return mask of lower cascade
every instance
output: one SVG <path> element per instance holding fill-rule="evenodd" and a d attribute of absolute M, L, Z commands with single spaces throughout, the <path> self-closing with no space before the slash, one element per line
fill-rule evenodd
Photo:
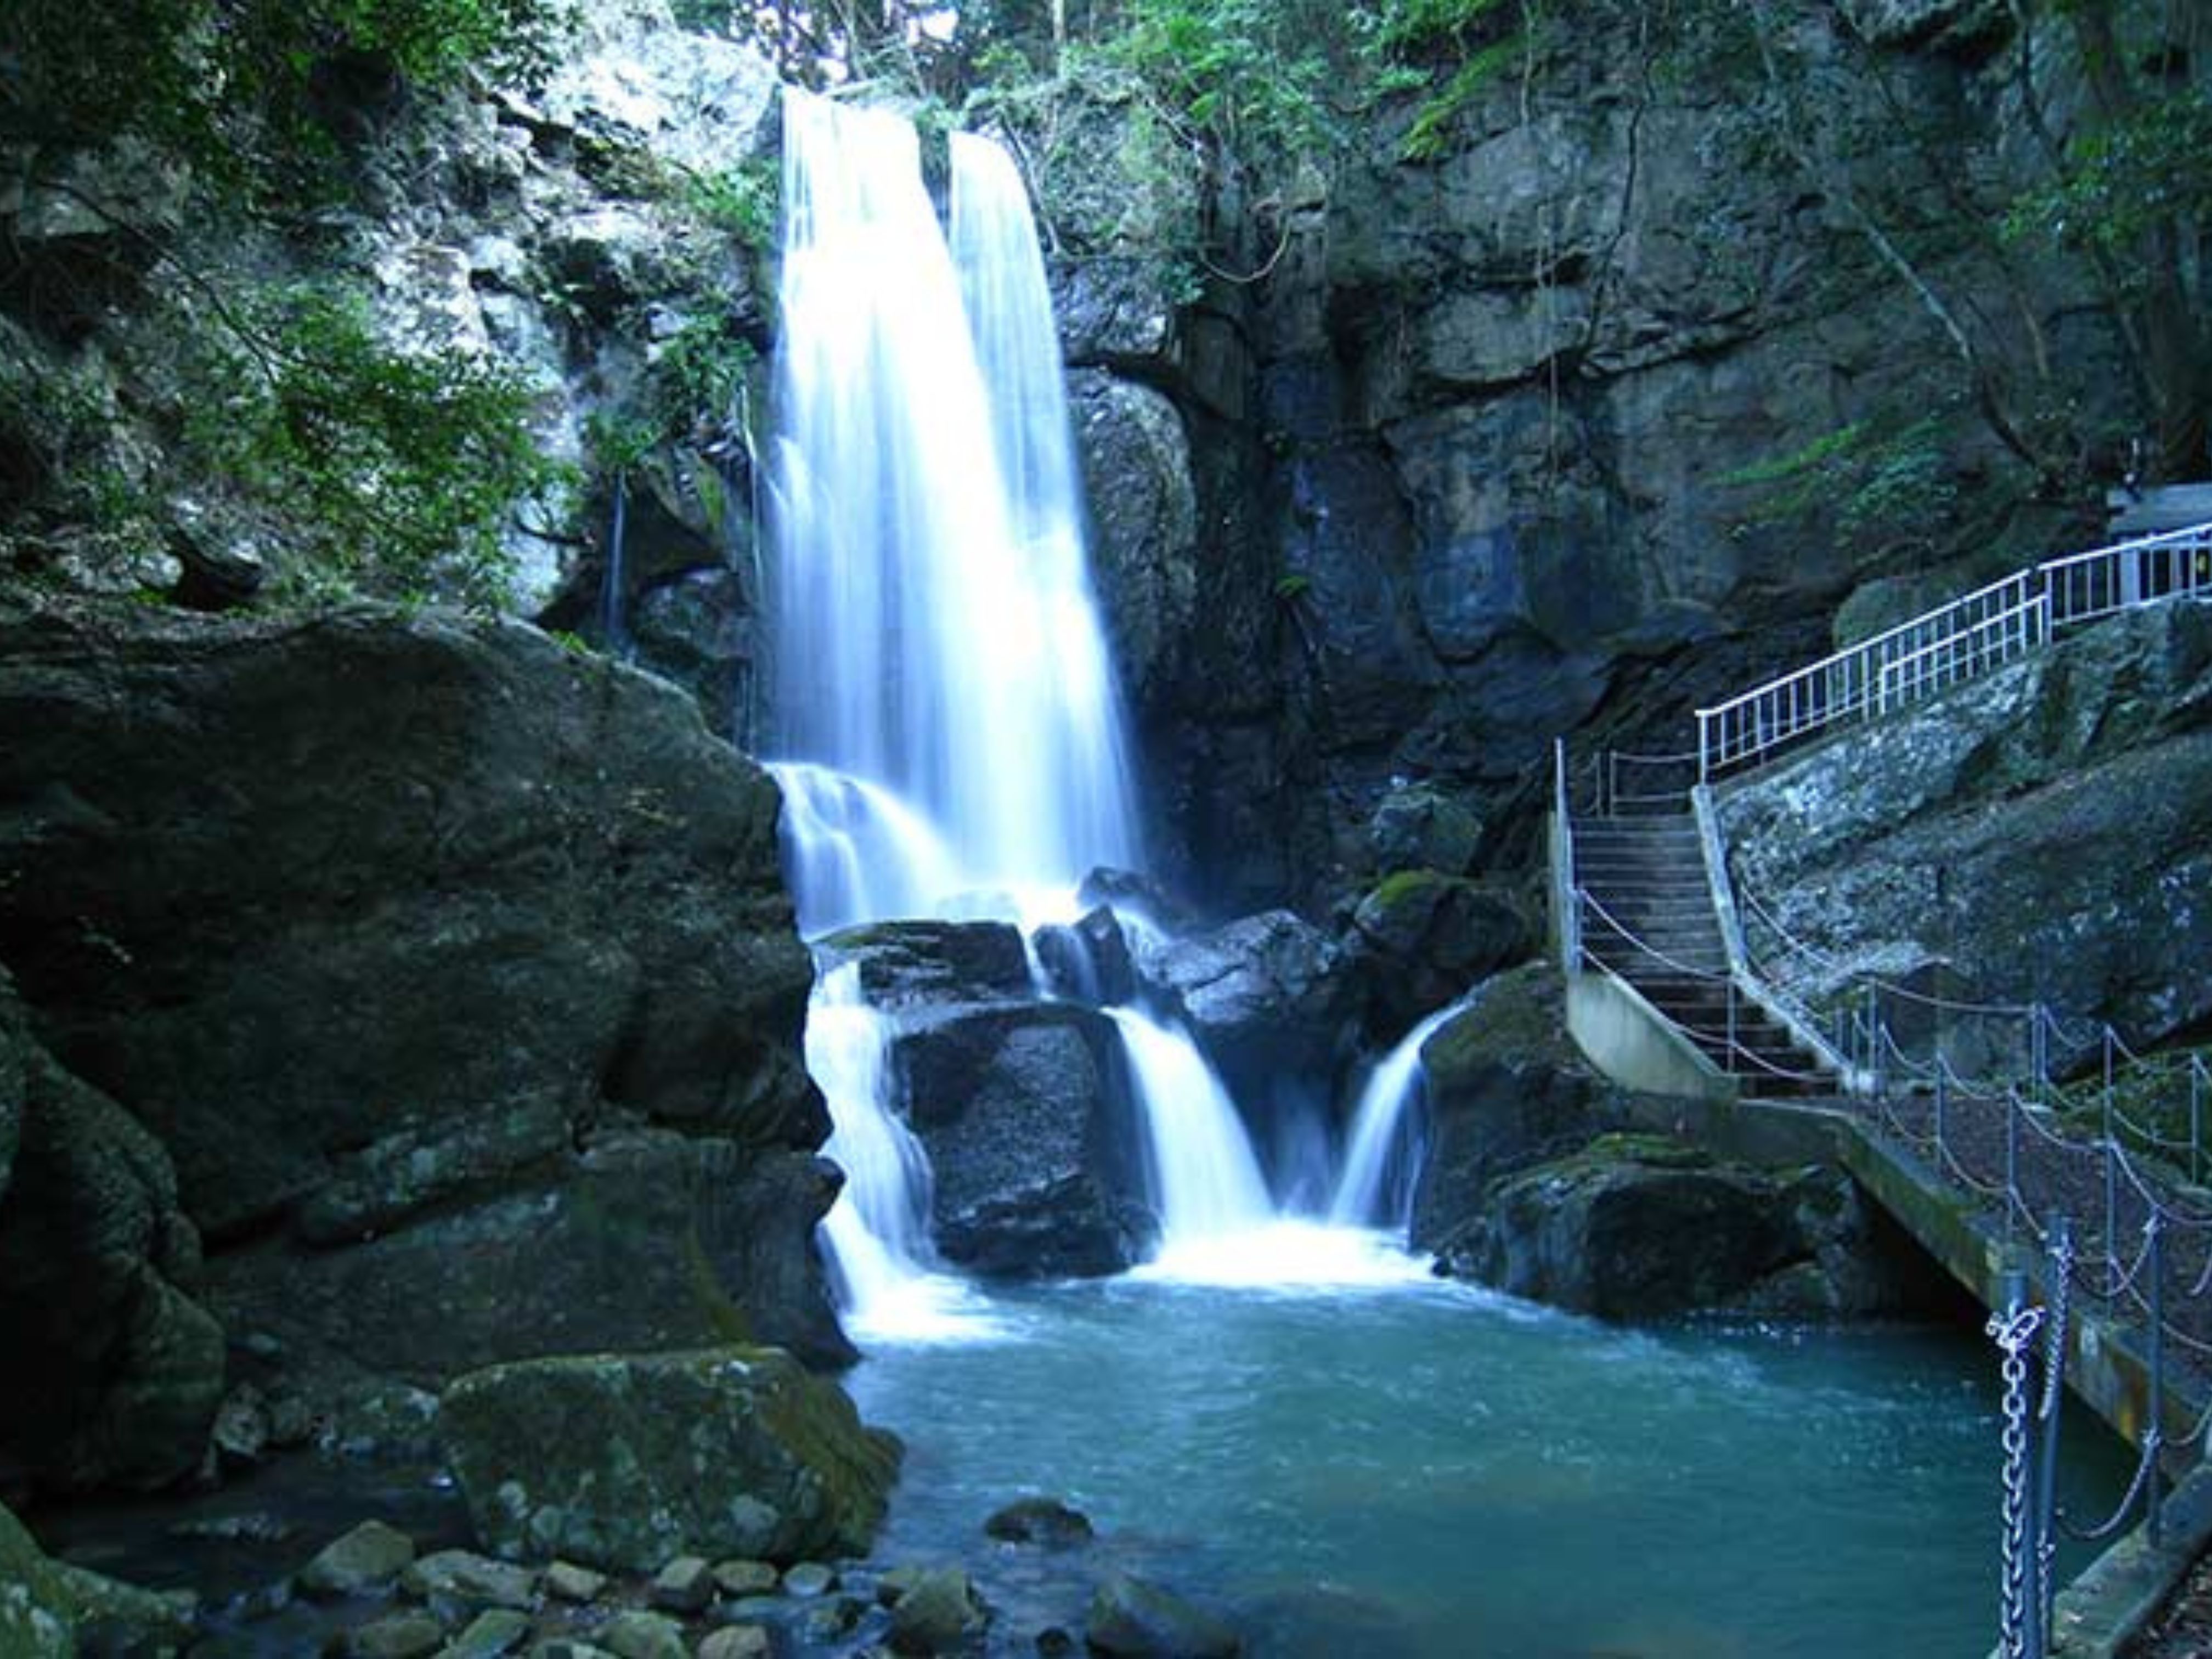
<path fill-rule="evenodd" d="M 1421 1052 L 1428 1039 L 1463 1010 L 1455 1002 L 1421 1020 L 1373 1069 L 1355 1109 L 1346 1158 L 1329 1209 L 1330 1219 L 1342 1224 L 1382 1226 L 1402 1235 L 1410 1224 L 1420 1149 L 1408 1133 L 1408 1114 L 1422 1083 Z"/>

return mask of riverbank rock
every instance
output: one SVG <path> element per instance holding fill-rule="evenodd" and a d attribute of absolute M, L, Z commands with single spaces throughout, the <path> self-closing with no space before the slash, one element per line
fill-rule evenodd
<path fill-rule="evenodd" d="M 1099 1585 L 1085 1620 L 1085 1638 L 1090 1650 L 1118 1659 L 1231 1659 L 1242 1651 L 1242 1641 L 1234 1630 L 1213 1615 L 1170 1592 L 1126 1574 L 1115 1574 Z"/>
<path fill-rule="evenodd" d="M 199 1465 L 224 1394 L 226 1364 L 222 1329 L 196 1297 L 201 1267 L 199 1237 L 179 1206 L 175 1174 L 163 1146 L 118 1104 L 64 1069 L 31 1034 L 29 1017 L 0 969 L 0 1071 L 10 1083 L 6 1111 L 9 1178 L 0 1188 L 0 1327 L 9 1358 L 0 1368 L 0 1450 L 43 1484 L 68 1490 L 108 1484 L 150 1489 L 178 1479 Z"/>
<path fill-rule="evenodd" d="M 2212 606 L 2182 602 L 2113 617 L 2041 652 L 1720 793 L 1718 805 L 1734 878 L 1745 898 L 1751 949 L 1815 998 L 1863 971 L 1894 981 L 1937 975 L 1969 1002 L 2045 1003 L 2072 1021 L 2109 1021 L 2139 1048 L 2197 1030 L 2212 1016 L 2212 979 L 2202 969 L 2212 945 L 2212 854 L 2202 830 L 2212 818 Z M 1974 1042 L 1972 1022 L 1963 1021 L 1946 1042 Z M 1812 957 L 1784 945 L 1784 934 L 1812 948 Z"/>
<path fill-rule="evenodd" d="M 1785 1265 L 1796 1245 L 1788 1196 L 1779 1183 L 1744 1170 L 1722 1167 L 1698 1149 L 1658 1137 L 1611 1135 L 1595 1140 L 1570 1157 L 1540 1164 L 1500 1182 L 1488 1198 L 1484 1219 L 1449 1248 L 1452 1271 L 1513 1294 L 1613 1320 L 1652 1317 L 1726 1301 Z"/>
<path fill-rule="evenodd" d="M 31 1534 L 5 1506 L 0 1506 L 0 1652 L 11 1659 L 73 1659 L 80 1651 L 126 1653 L 178 1650 L 195 1635 L 195 1597 L 189 1592 L 157 1593 L 46 1557 Z"/>
<path fill-rule="evenodd" d="M 896 1441 L 864 1425 L 843 1394 L 775 1350 L 726 1348 L 679 1354 L 568 1358 L 520 1362 L 470 1374 L 446 1391 L 440 1426 L 479 1540 L 507 1558 L 555 1555 L 607 1570 L 653 1571 L 683 1551 L 789 1563 L 812 1554 L 863 1553 L 883 1515 L 900 1456 Z"/>
<path fill-rule="evenodd" d="M 650 1339 L 686 1346 L 717 1337 L 716 1307 L 741 1307 L 749 1332 L 827 1361 L 848 1358 L 808 1235 L 835 1188 L 810 1163 L 828 1123 L 799 1052 L 811 974 L 780 872 L 774 784 L 706 733 L 690 704 L 665 686 L 513 624 L 366 607 L 246 619 L 10 601 L 0 609 L 0 935 L 34 1027 L 57 1059 L 124 1106 L 173 1160 L 180 1209 L 210 1242 L 210 1305 L 245 1309 L 295 1357 L 332 1350 L 434 1384 L 483 1359 Z M 719 1170 L 712 1202 L 745 1214 L 693 1213 L 708 1164 Z"/>
<path fill-rule="evenodd" d="M 1114 1027 L 1097 1011 L 1064 1003 L 965 1007 L 915 1018 L 894 1042 L 893 1062 L 908 1120 L 928 1151 L 933 1170 L 933 1236 L 945 1259 L 969 1271 L 990 1276 L 1100 1275 L 1121 1271 L 1142 1257 L 1154 1235 L 1136 1152 L 1138 1138 Z"/>

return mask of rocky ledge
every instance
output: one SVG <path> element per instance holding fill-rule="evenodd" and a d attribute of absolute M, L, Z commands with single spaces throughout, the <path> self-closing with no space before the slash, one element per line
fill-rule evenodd
<path fill-rule="evenodd" d="M 0 1379 L 0 1464 L 47 1486 L 160 1483 L 198 1464 L 227 1380 L 307 1395 L 362 1370 L 430 1388 L 486 1361 L 581 1349 L 668 1348 L 738 1338 L 775 1342 L 814 1362 L 847 1358 L 811 1238 L 838 1179 L 815 1155 L 828 1121 L 799 1057 L 810 969 L 780 874 L 773 783 L 705 731 L 690 702 L 666 686 L 518 625 L 369 608 L 219 621 L 148 609 L 8 602 L 0 620 L 0 950 L 18 998 L 1 1004 L 0 1194 L 0 1346 L 13 1358 Z"/>

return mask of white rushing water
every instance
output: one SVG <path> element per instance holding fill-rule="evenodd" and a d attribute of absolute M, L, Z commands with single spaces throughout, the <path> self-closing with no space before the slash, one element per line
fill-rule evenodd
<path fill-rule="evenodd" d="M 1140 854 L 1118 698 L 1085 568 L 1081 506 L 1056 331 L 1026 194 L 1009 157 L 991 142 L 962 134 L 951 144 L 952 232 L 948 240 L 925 187 L 915 131 L 902 118 L 787 92 L 778 432 L 769 462 L 775 548 L 774 650 L 786 852 L 803 932 L 813 935 L 869 921 L 952 914 L 1072 920 L 1075 889 L 1094 866 L 1135 867 Z M 856 1027 L 883 1023 L 825 975 L 810 1016 L 809 1054 L 837 1127 L 830 1149 L 849 1180 L 823 1231 L 849 1316 L 866 1329 L 926 1277 L 927 1161 L 890 1108 L 880 1074 L 861 1087 Z"/>
<path fill-rule="evenodd" d="M 829 1103 L 835 1128 L 823 1152 L 846 1172 L 847 1184 L 822 1225 L 842 1303 L 860 1334 L 915 1339 L 961 1334 L 972 1323 L 966 1286 L 933 1269 L 927 1231 L 930 1191 L 927 1159 L 918 1141 L 890 1107 L 889 1034 L 884 1017 L 863 999 L 858 964 L 847 963 L 820 975 L 811 1002 L 805 1042 L 808 1068 Z"/>
<path fill-rule="evenodd" d="M 776 708 L 783 755 L 860 778 L 899 799 L 954 849 L 969 884 L 1010 891 L 1073 887 L 1093 866 L 1135 864 L 1139 849 L 1108 659 L 1085 572 L 1060 363 L 1025 196 L 997 148 L 972 138 L 959 146 L 955 165 L 964 282 L 923 182 L 915 131 L 898 116 L 787 94 L 779 438 L 775 447 Z M 963 288 L 994 308 L 985 329 L 974 328 Z"/>
<path fill-rule="evenodd" d="M 1148 1169 L 1162 1227 L 1162 1257 L 1189 1247 L 1250 1233 L 1273 1219 L 1274 1206 L 1232 1099 L 1185 1032 L 1158 1023 L 1132 1008 L 1107 1010 L 1120 1030 L 1144 1115 Z"/>
<path fill-rule="evenodd" d="M 1463 1009 L 1464 1003 L 1455 1002 L 1421 1020 L 1375 1067 L 1364 1086 L 1356 1109 L 1344 1164 L 1330 1207 L 1330 1219 L 1339 1224 L 1381 1226 L 1403 1236 L 1410 1223 L 1417 1159 L 1409 1143 L 1409 1112 L 1423 1084 L 1421 1052 L 1429 1037 Z"/>

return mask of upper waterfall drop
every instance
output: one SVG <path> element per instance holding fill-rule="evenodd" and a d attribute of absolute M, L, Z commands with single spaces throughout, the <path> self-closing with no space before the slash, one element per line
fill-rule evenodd
<path fill-rule="evenodd" d="M 1085 569 L 1080 507 L 1056 337 L 1026 194 L 999 147 L 966 135 L 953 148 L 954 238 L 948 245 L 923 180 L 916 132 L 899 116 L 786 94 L 784 328 L 778 375 L 779 435 L 773 452 L 776 717 L 781 755 L 858 778 L 902 802 L 951 852 L 961 882 L 1019 913 L 1043 892 L 1069 893 L 1092 866 L 1139 862 L 1132 795 L 1113 677 Z"/>

